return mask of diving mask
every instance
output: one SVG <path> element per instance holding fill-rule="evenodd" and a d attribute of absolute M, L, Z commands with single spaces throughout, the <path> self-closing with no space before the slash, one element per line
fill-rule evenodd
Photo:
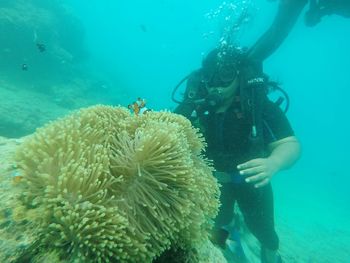
<path fill-rule="evenodd" d="M 232 63 L 228 63 L 230 64 L 219 65 L 214 69 L 211 72 L 210 69 L 203 69 L 203 73 L 202 80 L 206 87 L 227 87 L 231 84 L 233 80 L 235 80 L 239 72 L 236 64 Z"/>
<path fill-rule="evenodd" d="M 208 54 L 206 58 L 202 62 L 202 80 L 207 86 L 212 87 L 227 87 L 236 78 L 239 71 L 241 61 L 242 57 L 242 53 L 240 49 L 236 48 L 229 49 L 215 49 Z"/>

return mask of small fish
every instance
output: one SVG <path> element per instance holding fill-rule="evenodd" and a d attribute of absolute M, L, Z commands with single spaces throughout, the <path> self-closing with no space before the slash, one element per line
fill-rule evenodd
<path fill-rule="evenodd" d="M 23 71 L 27 71 L 28 69 L 28 65 L 24 63 L 25 64 L 22 64 L 21 68 Z"/>
<path fill-rule="evenodd" d="M 38 49 L 41 53 L 46 51 L 46 47 L 45 44 L 41 43 L 37 43 L 36 45 Z"/>
<path fill-rule="evenodd" d="M 17 175 L 13 177 L 13 183 L 17 184 L 18 183 L 23 179 L 23 176 Z"/>
<path fill-rule="evenodd" d="M 146 100 L 141 98 L 138 98 L 137 101 L 134 102 L 128 105 L 128 107 L 131 111 L 133 113 L 137 116 L 141 114 L 145 114 L 150 111 L 151 111 L 150 109 L 146 108 Z"/>
<path fill-rule="evenodd" d="M 142 25 L 141 23 L 140 28 L 143 32 L 147 32 L 147 28 L 143 23 Z"/>
<path fill-rule="evenodd" d="M 13 183 L 19 183 L 23 178 L 23 176 L 17 171 L 13 171 L 12 174 L 12 179 Z M 13 165 L 13 169 L 14 168 L 18 166 Z"/>

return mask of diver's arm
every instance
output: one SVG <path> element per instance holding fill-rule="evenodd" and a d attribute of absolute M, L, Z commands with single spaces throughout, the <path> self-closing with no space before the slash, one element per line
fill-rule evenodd
<path fill-rule="evenodd" d="M 274 163 L 275 167 L 278 171 L 284 170 L 290 168 L 299 158 L 301 153 L 301 149 L 300 144 L 298 140 L 295 136 L 291 136 L 280 140 L 270 143 L 268 147 L 270 151 L 270 156 L 267 158 Z"/>
<path fill-rule="evenodd" d="M 268 30 L 263 34 L 248 52 L 248 58 L 254 60 L 263 61 L 271 55 L 282 43 L 289 33 L 296 22 L 301 12 L 306 4 L 308 0 L 280 0 L 278 9 L 277 14 L 272 24 Z"/>
<path fill-rule="evenodd" d="M 290 168 L 295 162 L 299 159 L 301 151 L 300 143 L 295 136 L 290 136 L 269 144 L 270 155 L 266 158 L 260 158 L 251 160 L 245 163 L 240 164 L 237 167 L 241 175 L 246 177 L 245 182 L 253 184 L 257 188 L 264 186 L 269 183 L 274 175 L 280 171 Z"/>

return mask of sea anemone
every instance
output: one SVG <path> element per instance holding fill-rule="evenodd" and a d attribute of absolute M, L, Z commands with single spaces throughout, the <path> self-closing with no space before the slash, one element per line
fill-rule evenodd
<path fill-rule="evenodd" d="M 37 235 L 40 239 L 36 255 L 44 250 L 57 252 L 64 259 L 83 262 L 150 262 L 175 244 L 183 244 L 183 247 L 188 247 L 197 242 L 207 239 L 212 219 L 216 215 L 218 207 L 218 186 L 212 174 L 211 164 L 201 154 L 205 146 L 203 138 L 184 117 L 168 112 L 152 112 L 139 116 L 131 115 L 127 109 L 120 107 L 96 106 L 80 110 L 64 118 L 51 123 L 40 129 L 19 147 L 16 157 L 23 179 L 17 187 L 21 187 L 22 195 L 21 200 L 28 210 L 37 211 L 31 219 L 40 226 Z"/>

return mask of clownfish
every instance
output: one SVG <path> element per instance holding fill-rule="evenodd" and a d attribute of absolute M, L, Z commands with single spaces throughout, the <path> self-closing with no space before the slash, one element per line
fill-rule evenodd
<path fill-rule="evenodd" d="M 141 114 L 144 114 L 152 110 L 146 108 L 146 100 L 144 99 L 138 98 L 136 101 L 128 105 L 128 109 L 130 109 L 132 113 L 133 113 L 137 116 Z"/>

